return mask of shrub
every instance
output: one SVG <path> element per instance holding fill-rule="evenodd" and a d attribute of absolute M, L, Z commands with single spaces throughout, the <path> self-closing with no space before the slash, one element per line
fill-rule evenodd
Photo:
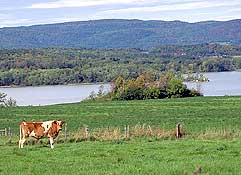
<path fill-rule="evenodd" d="M 113 81 L 112 86 L 111 92 L 104 96 L 107 97 L 113 100 L 134 100 L 155 99 L 170 98 L 187 97 L 200 96 L 201 94 L 197 92 L 197 91 L 193 89 L 191 90 L 187 89 L 187 86 L 183 84 L 183 80 L 182 79 L 175 76 L 174 74 L 170 73 L 166 73 L 161 76 L 159 80 L 154 80 L 148 76 L 147 77 L 148 74 L 141 75 L 139 76 L 135 79 L 129 79 L 125 80 L 122 76 L 119 76 Z M 103 96 L 100 98 L 104 98 Z M 95 99 L 96 101 L 96 98 L 92 98 Z"/>

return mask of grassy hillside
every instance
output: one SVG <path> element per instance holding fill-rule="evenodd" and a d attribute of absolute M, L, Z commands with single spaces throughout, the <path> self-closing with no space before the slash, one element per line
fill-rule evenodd
<path fill-rule="evenodd" d="M 241 174 L 240 168 L 241 154 L 240 146 L 241 142 L 240 137 L 224 139 L 215 138 L 209 139 L 202 138 L 188 137 L 178 140 L 163 139 L 159 140 L 152 138 L 138 138 L 127 141 L 123 140 L 101 141 L 92 142 L 88 141 L 75 143 L 58 143 L 52 151 L 47 143 L 34 145 L 28 145 L 23 149 L 19 150 L 17 144 L 6 142 L 8 138 L 0 137 L 0 148 L 1 152 L 0 161 L 0 174 L 6 175 L 25 174 L 33 175 L 46 174 L 73 174 L 104 175 L 140 174 L 150 174 L 191 175 L 200 166 L 203 174 L 207 174 L 224 175 L 233 174 L 237 175 Z M 95 102 L 84 102 L 73 104 L 66 104 L 47 106 L 32 107 L 0 108 L 0 128 L 9 126 L 14 129 L 15 135 L 18 131 L 18 124 L 22 119 L 35 121 L 38 120 L 61 119 L 66 121 L 70 130 L 75 131 L 84 124 L 88 125 L 92 128 L 114 126 L 118 126 L 122 127 L 126 124 L 133 125 L 146 123 L 168 129 L 173 129 L 176 123 L 180 122 L 192 133 L 201 133 L 207 129 L 214 130 L 222 130 L 226 128 L 232 129 L 240 132 L 241 122 L 241 112 L 240 107 L 241 101 L 241 97 L 200 97 L 196 98 L 170 99 L 161 100 L 135 101 Z"/>
<path fill-rule="evenodd" d="M 194 44 L 212 42 L 223 42 L 237 44 L 241 44 L 241 31 L 240 33 L 241 24 L 240 20 L 234 20 L 221 22 L 215 21 L 210 21 L 194 23 L 190 23 L 179 21 L 157 21 L 153 20 L 149 21 L 112 19 L 108 20 L 96 20 L 64 23 L 60 24 L 40 25 L 25 27 L 3 28 L 0 29 L 0 48 L 28 48 L 65 47 L 100 48 L 151 48 L 163 45 L 177 45 Z"/>
<path fill-rule="evenodd" d="M 241 128 L 241 112 L 240 107 L 241 101 L 241 97 L 198 97 L 196 98 L 168 99 L 158 100 L 136 101 L 123 101 L 101 102 L 84 102 L 72 104 L 66 104 L 47 106 L 36 106 L 9 108 L 1 108 L 0 113 L 0 128 L 7 127 L 11 127 L 14 131 L 18 133 L 18 128 L 20 121 L 24 119 L 32 121 L 58 119 L 62 119 L 68 123 L 68 127 L 71 131 L 75 131 L 84 125 L 87 125 L 91 128 L 95 128 L 99 127 L 102 128 L 112 126 L 123 127 L 127 124 L 131 125 L 142 124 L 148 124 L 158 126 L 165 129 L 171 129 L 179 122 L 183 124 L 190 132 L 200 132 L 208 129 Z"/>

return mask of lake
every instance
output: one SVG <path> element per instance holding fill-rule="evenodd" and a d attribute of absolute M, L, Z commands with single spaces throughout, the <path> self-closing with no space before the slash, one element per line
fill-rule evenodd
<path fill-rule="evenodd" d="M 207 82 L 201 82 L 197 83 L 193 82 L 188 82 L 184 83 L 186 84 L 188 88 L 195 88 L 195 89 L 199 88 L 205 97 L 206 96 L 223 96 L 227 95 L 230 96 L 234 96 L 241 95 L 241 72 L 216 72 L 212 73 L 202 73 L 211 81 Z"/>
<path fill-rule="evenodd" d="M 29 87 L 5 88 L 0 88 L 0 92 L 5 93 L 9 96 L 17 100 L 17 105 L 21 106 L 32 105 L 36 106 L 37 105 L 44 105 L 64 103 L 78 102 L 88 97 L 92 91 L 97 93 L 99 89 L 100 84 L 95 84 L 93 85 L 65 85 L 51 86 Z M 230 96 L 241 95 L 241 72 L 216 72 L 214 73 L 204 73 L 205 77 L 206 75 L 210 81 L 208 82 L 196 83 L 186 82 L 188 88 L 195 88 L 199 87 L 204 96 L 221 96 L 228 95 Z M 107 92 L 111 86 L 107 84 L 104 84 L 104 90 Z"/>
<path fill-rule="evenodd" d="M 17 103 L 17 105 L 21 106 L 34 105 L 32 106 L 42 105 L 46 105 L 64 103 L 79 102 L 84 99 L 88 97 L 91 93 L 93 90 L 96 94 L 97 93 L 101 84 L 95 84 L 91 85 L 64 85 L 48 86 L 28 87 L 4 88 L 0 88 L 0 92 L 2 93 L 6 93 L 9 97 L 16 99 Z M 107 84 L 103 84 L 104 86 L 104 90 L 105 92 L 109 91 L 109 87 L 111 87 Z"/>

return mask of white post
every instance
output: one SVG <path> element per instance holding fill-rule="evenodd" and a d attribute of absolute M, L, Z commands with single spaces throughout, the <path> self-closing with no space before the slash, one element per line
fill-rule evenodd
<path fill-rule="evenodd" d="M 65 124 L 64 137 L 66 141 L 67 139 L 67 123 L 65 123 Z"/>
<path fill-rule="evenodd" d="M 8 131 L 6 127 L 5 130 L 5 136 L 8 136 Z"/>

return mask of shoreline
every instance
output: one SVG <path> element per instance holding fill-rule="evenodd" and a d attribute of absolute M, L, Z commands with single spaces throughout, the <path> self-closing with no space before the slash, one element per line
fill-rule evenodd
<path fill-rule="evenodd" d="M 0 90 L 2 88 L 18 88 L 33 87 L 37 87 L 52 86 L 70 86 L 85 85 L 95 85 L 108 84 L 112 82 L 96 82 L 94 83 L 85 83 L 73 84 L 75 83 L 71 84 L 73 83 L 69 84 L 65 84 L 51 85 L 46 85 L 30 86 L 26 86 L 16 85 L 4 86 L 0 86 Z M 220 73 L 235 72 L 241 72 L 241 69 L 233 71 L 229 71 L 213 72 L 199 72 L 199 74 L 205 74 Z M 184 79 L 184 82 L 191 82 L 195 83 L 196 81 L 185 81 Z M 210 80 L 206 81 L 197 81 L 199 82 L 209 82 Z M 184 76 L 188 74 L 183 74 Z M 197 73 L 193 73 L 191 74 L 195 74 Z"/>
<path fill-rule="evenodd" d="M 111 82 L 99 82 L 95 83 L 87 83 L 73 84 L 65 84 L 51 85 L 46 85 L 32 86 L 19 86 L 15 85 L 11 86 L 0 86 L 0 90 L 2 88 L 20 88 L 35 87 L 40 87 L 55 86 L 71 86 L 86 85 L 99 85 L 108 84 Z"/>

